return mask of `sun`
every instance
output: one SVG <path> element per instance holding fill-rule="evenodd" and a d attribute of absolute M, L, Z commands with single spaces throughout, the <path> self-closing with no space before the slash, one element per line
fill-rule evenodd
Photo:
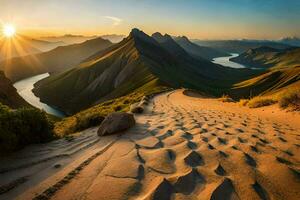
<path fill-rule="evenodd" d="M 16 33 L 16 30 L 14 26 L 10 24 L 7 24 L 3 26 L 3 33 L 5 37 L 9 38 L 13 37 Z"/>

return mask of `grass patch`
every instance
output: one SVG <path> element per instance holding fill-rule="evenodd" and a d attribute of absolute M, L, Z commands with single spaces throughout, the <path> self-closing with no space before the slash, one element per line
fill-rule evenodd
<path fill-rule="evenodd" d="M 256 97 L 255 97 L 249 100 L 247 104 L 249 108 L 257 108 L 265 106 L 273 105 L 273 104 L 277 103 L 277 100 L 272 97 L 268 97 L 258 96 Z"/>
<path fill-rule="evenodd" d="M 99 125 L 108 114 L 115 112 L 126 112 L 130 110 L 130 105 L 139 102 L 142 98 L 144 96 L 153 94 L 158 93 L 169 90 L 170 88 L 161 85 L 155 82 L 144 85 L 133 92 L 127 95 L 121 97 L 106 101 L 97 105 L 82 111 L 72 116 L 65 118 L 59 122 L 55 123 L 54 130 L 55 134 L 59 137 L 63 137 L 63 136 L 87 129 L 88 128 L 93 127 Z"/>
<path fill-rule="evenodd" d="M 299 88 L 297 89 L 291 89 L 278 95 L 278 102 L 280 107 L 285 109 L 286 108 L 291 108 L 295 110 L 300 110 L 300 90 Z"/>

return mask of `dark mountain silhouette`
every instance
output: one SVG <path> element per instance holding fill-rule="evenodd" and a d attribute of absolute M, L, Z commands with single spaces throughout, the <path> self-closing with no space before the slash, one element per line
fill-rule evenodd
<path fill-rule="evenodd" d="M 87 59 L 79 65 L 65 72 L 51 76 L 37 83 L 34 92 L 45 102 L 58 107 L 67 113 L 74 113 L 97 103 L 125 95 L 153 82 L 167 85 L 173 87 L 181 87 L 196 88 L 203 91 L 216 94 L 220 92 L 222 88 L 229 87 L 235 82 L 249 77 L 249 70 L 234 70 L 214 64 L 205 59 L 197 59 L 187 53 L 168 35 L 155 34 L 154 38 L 137 29 L 133 29 L 128 37 L 119 43 L 99 52 Z"/>
<path fill-rule="evenodd" d="M 50 51 L 38 54 L 32 54 L 27 56 L 14 58 L 3 61 L 0 65 L 0 69 L 4 71 L 6 76 L 14 82 L 31 76 L 47 72 L 52 73 L 57 73 L 65 70 L 70 68 L 79 63 L 83 60 L 100 50 L 107 48 L 113 44 L 109 41 L 101 38 L 97 38 L 95 39 L 89 40 L 83 43 L 66 46 L 61 46 L 54 49 Z"/>
<path fill-rule="evenodd" d="M 214 59 L 213 58 L 225 56 L 229 56 L 229 54 L 223 51 L 217 50 L 209 47 L 201 46 L 198 45 L 190 41 L 187 37 L 183 36 L 179 37 L 175 37 L 174 40 L 184 49 L 189 53 L 192 55 L 196 57 L 201 57 L 210 60 Z"/>
<path fill-rule="evenodd" d="M 0 103 L 1 103 L 15 109 L 16 108 L 22 107 L 25 106 L 29 106 L 29 105 L 17 92 L 16 88 L 13 87 L 12 83 L 9 79 L 5 77 L 4 73 L 1 70 L 0 73 Z"/>

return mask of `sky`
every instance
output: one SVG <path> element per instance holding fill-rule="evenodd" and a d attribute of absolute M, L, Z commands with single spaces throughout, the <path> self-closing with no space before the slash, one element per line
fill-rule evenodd
<path fill-rule="evenodd" d="M 295 36 L 300 37 L 300 0 L 0 0 L 0 24 L 12 23 L 16 26 L 18 33 L 26 34 L 37 37 L 42 36 L 69 34 L 94 35 L 113 34 L 122 34 L 127 35 L 132 28 L 138 28 L 149 34 L 156 32 L 167 33 L 173 35 L 185 35 L 194 39 L 277 39 L 288 36 Z"/>

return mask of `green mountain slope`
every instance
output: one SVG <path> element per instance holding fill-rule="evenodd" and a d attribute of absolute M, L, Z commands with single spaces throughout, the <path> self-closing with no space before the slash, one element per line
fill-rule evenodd
<path fill-rule="evenodd" d="M 249 77 L 250 70 L 235 70 L 223 67 L 212 63 L 205 59 L 197 59 L 187 53 L 168 35 L 163 36 L 159 42 L 155 39 L 136 29 L 133 29 L 129 36 L 121 42 L 109 48 L 99 52 L 83 62 L 78 66 L 60 74 L 54 75 L 37 83 L 34 91 L 43 101 L 56 106 L 68 113 L 74 113 L 100 102 L 125 95 L 133 91 L 154 80 L 159 80 L 160 84 L 168 85 L 172 87 L 183 87 L 194 88 L 211 93 L 218 94 L 224 89 L 229 87 L 234 83 Z"/>
<path fill-rule="evenodd" d="M 300 88 L 300 48 L 292 48 L 284 50 L 280 50 L 271 48 L 260 47 L 262 48 L 252 49 L 242 54 L 234 60 L 234 61 L 248 65 L 266 69 L 265 73 L 258 76 L 245 81 L 239 83 L 235 85 L 232 92 L 240 94 L 245 97 L 249 96 L 264 95 L 270 95 L 275 94 L 279 92 L 283 92 L 290 89 Z"/>
<path fill-rule="evenodd" d="M 194 43 L 190 41 L 187 37 L 183 36 L 181 37 L 175 37 L 174 40 L 184 49 L 189 53 L 194 56 L 197 57 L 201 57 L 210 60 L 214 59 L 212 58 L 221 57 L 230 56 L 229 54 L 223 51 L 211 48 L 212 47 L 201 46 Z"/>
<path fill-rule="evenodd" d="M 61 46 L 54 49 L 50 51 L 38 54 L 32 54 L 27 56 L 14 58 L 3 61 L 0 65 L 0 69 L 4 71 L 7 77 L 14 82 L 28 77 L 47 72 L 52 73 L 57 73 L 65 70 L 70 68 L 79 63 L 83 60 L 100 50 L 107 48 L 113 44 L 109 41 L 101 38 L 97 38 L 95 39 L 89 40 L 80 44 L 76 44 L 67 46 Z"/>
<path fill-rule="evenodd" d="M 299 65 L 300 61 L 300 48 L 296 47 L 290 48 L 284 50 L 282 49 L 278 49 L 267 47 L 258 47 L 260 48 L 251 49 L 241 54 L 237 57 L 231 59 L 231 62 L 232 61 L 243 64 L 250 67 L 263 68 L 271 68 L 269 67 L 276 68 L 289 68 L 294 67 Z"/>

